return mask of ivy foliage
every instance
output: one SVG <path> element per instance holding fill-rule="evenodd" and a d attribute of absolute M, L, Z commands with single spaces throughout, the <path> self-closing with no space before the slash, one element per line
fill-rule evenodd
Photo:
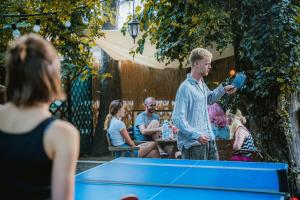
<path fill-rule="evenodd" d="M 38 33 L 53 43 L 62 59 L 62 76 L 63 80 L 71 80 L 80 77 L 83 79 L 92 74 L 97 75 L 98 73 L 92 64 L 92 54 L 89 49 L 94 45 L 93 38 L 105 35 L 101 31 L 106 22 L 115 23 L 115 16 L 116 12 L 110 8 L 112 0 L 99 1 L 99 0 L 49 0 L 45 1 L 39 0 L 24 0 L 20 1 L 8 0 L 0 5 L 0 14 L 18 15 L 22 14 L 27 16 L 22 17 L 0 17 L 0 34 L 1 38 L 0 47 L 0 67 L 3 67 L 4 58 L 9 42 L 13 40 L 11 24 L 16 24 L 21 34 L 33 32 L 33 27 L 36 23 L 36 19 L 40 19 L 41 23 L 40 25 L 41 29 Z M 32 14 L 41 14 L 34 16 L 28 16 Z M 70 21 L 70 26 L 65 25 Z"/>
<path fill-rule="evenodd" d="M 179 60 L 181 64 L 185 60 L 191 49 L 201 46 L 206 46 L 211 45 L 213 40 L 216 44 L 218 50 L 223 50 L 228 44 L 232 43 L 233 35 L 230 29 L 231 23 L 229 14 L 223 10 L 222 6 L 213 6 L 209 3 L 200 3 L 196 0 L 182 1 L 171 1 L 165 0 L 161 1 L 155 0 L 146 0 L 144 3 L 144 8 L 137 7 L 136 10 L 140 23 L 140 27 L 143 34 L 142 39 L 138 41 L 139 46 L 136 53 L 139 53 L 144 48 L 145 38 L 149 36 L 151 42 L 156 45 L 157 52 L 156 56 L 159 61 L 169 60 L 167 61 Z"/>
<path fill-rule="evenodd" d="M 258 10 L 256 10 L 256 15 L 252 16 L 241 16 L 239 23 L 244 32 L 240 47 L 241 52 L 241 57 L 250 61 L 254 67 L 258 69 L 255 75 L 255 83 L 252 88 L 258 96 L 267 96 L 271 92 L 290 94 L 300 89 L 299 85 L 300 81 L 300 7 L 287 0 L 283 0 L 276 4 L 267 3 Z M 245 11 L 251 9 L 252 4 L 258 4 L 256 1 L 251 4 L 246 4 L 242 5 L 242 10 Z"/>

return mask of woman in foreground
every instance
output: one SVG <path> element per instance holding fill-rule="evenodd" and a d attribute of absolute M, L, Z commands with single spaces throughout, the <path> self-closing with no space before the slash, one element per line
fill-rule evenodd
<path fill-rule="evenodd" d="M 79 135 L 77 129 L 69 123 L 61 120 L 54 119 L 49 111 L 49 106 L 51 102 L 63 96 L 61 88 L 60 77 L 60 64 L 57 53 L 53 46 L 46 40 L 39 36 L 34 34 L 30 34 L 22 37 L 15 41 L 9 48 L 6 57 L 6 91 L 7 103 L 0 108 L 0 158 L 1 162 L 0 169 L 0 181 L 1 195 L 5 196 L 9 199 L 41 199 L 64 200 L 70 200 L 74 199 L 74 179 L 76 167 L 76 163 L 79 152 Z"/>

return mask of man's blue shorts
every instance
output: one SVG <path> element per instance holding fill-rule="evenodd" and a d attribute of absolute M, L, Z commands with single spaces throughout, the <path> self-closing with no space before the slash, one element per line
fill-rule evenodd
<path fill-rule="evenodd" d="M 121 156 L 121 152 L 115 152 L 115 157 L 117 158 Z M 128 151 L 127 151 L 125 155 L 125 157 L 131 157 L 130 153 L 132 152 Z M 138 157 L 138 150 L 134 150 L 134 151 L 133 154 L 134 152 L 134 157 Z M 119 146 L 120 147 L 131 147 L 127 144 L 125 143 Z"/>

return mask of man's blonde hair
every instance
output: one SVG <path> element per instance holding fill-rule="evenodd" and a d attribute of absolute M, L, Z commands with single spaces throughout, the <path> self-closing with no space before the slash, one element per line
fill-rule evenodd
<path fill-rule="evenodd" d="M 191 67 L 193 67 L 196 61 L 201 60 L 205 57 L 212 58 L 212 53 L 206 49 L 202 48 L 196 48 L 192 50 L 189 56 L 189 61 L 191 65 Z"/>

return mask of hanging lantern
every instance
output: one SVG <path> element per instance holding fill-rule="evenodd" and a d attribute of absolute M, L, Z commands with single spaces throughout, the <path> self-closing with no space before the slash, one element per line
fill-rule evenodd
<path fill-rule="evenodd" d="M 130 35 L 134 40 L 134 44 L 135 43 L 135 39 L 137 36 L 140 30 L 139 22 L 138 21 L 135 16 L 135 9 L 134 11 L 135 6 L 135 2 L 133 0 L 133 16 L 132 20 L 128 23 L 128 31 Z"/>
<path fill-rule="evenodd" d="M 134 40 L 134 44 L 135 42 L 135 38 L 136 38 L 138 34 L 140 29 L 139 24 L 139 23 L 136 18 L 135 19 L 134 17 L 132 21 L 128 23 L 128 31 L 130 35 Z"/>

